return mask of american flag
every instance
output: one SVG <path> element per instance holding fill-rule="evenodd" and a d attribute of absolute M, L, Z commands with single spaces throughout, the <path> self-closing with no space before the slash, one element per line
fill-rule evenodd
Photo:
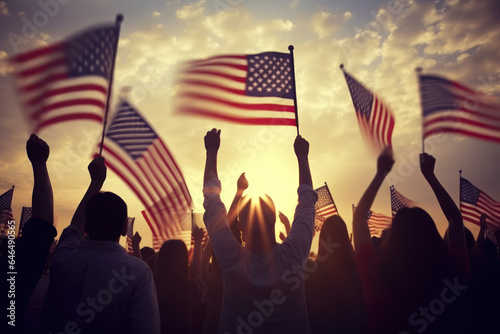
<path fill-rule="evenodd" d="M 15 56 L 10 59 L 14 70 L 14 76 L 23 108 L 31 132 L 36 132 L 47 126 L 66 121 L 83 119 L 102 122 L 104 113 L 112 64 L 114 59 L 114 48 L 117 31 L 114 25 L 107 25 L 80 33 L 64 41 Z"/>
<path fill-rule="evenodd" d="M 388 146 L 392 146 L 392 135 L 395 124 L 395 119 L 392 113 L 377 96 L 371 92 L 344 70 L 344 73 L 351 96 L 354 106 L 359 126 L 363 135 L 370 145 L 379 151 Z"/>
<path fill-rule="evenodd" d="M 192 201 L 183 176 L 175 160 L 166 145 L 138 111 L 123 99 L 106 133 L 102 155 L 105 159 L 106 166 L 121 178 L 135 194 L 144 206 L 143 215 L 152 231 L 154 238 L 177 234 L 179 230 L 180 213 L 190 212 Z"/>
<path fill-rule="evenodd" d="M 127 227 L 126 240 L 127 252 L 132 255 L 133 251 L 132 238 L 134 234 L 133 229 L 135 218 L 133 217 L 128 217 L 127 220 Z"/>
<path fill-rule="evenodd" d="M 370 232 L 371 237 L 379 237 L 381 236 L 383 231 L 390 228 L 392 224 L 392 218 L 382 214 L 374 212 L 370 210 L 368 213 L 367 221 Z"/>
<path fill-rule="evenodd" d="M 496 202 L 488 195 L 475 186 L 471 182 L 460 176 L 460 205 L 462 216 L 464 220 L 477 225 L 480 225 L 480 220 L 482 213 L 487 215 L 486 221 L 488 229 L 495 231 L 498 231 L 500 227 L 500 202 Z"/>
<path fill-rule="evenodd" d="M 397 191 L 393 185 L 390 188 L 391 203 L 392 217 L 393 219 L 394 217 L 398 211 L 404 207 L 408 207 L 409 208 L 418 206 L 419 205 L 415 202 L 407 198 Z"/>
<path fill-rule="evenodd" d="M 6 231 L 6 226 L 7 222 L 14 219 L 13 216 L 12 207 L 11 209 L 12 200 L 13 196 L 14 186 L 9 190 L 4 193 L 5 194 L 0 195 L 0 236 L 4 236 L 7 234 Z"/>
<path fill-rule="evenodd" d="M 22 235 L 22 231 L 25 224 L 32 216 L 32 207 L 27 207 L 23 206 L 22 209 L 19 227 L 18 237 L 21 237 Z"/>
<path fill-rule="evenodd" d="M 237 123 L 257 125 L 285 125 L 296 126 L 294 102 L 293 98 L 295 89 L 291 55 L 277 52 L 265 52 L 260 54 L 242 55 L 221 55 L 201 60 L 189 61 L 179 75 L 175 103 L 177 112 L 209 117 Z"/>
<path fill-rule="evenodd" d="M 316 189 L 315 190 L 318 195 L 318 199 L 315 205 L 316 214 L 315 217 L 315 231 L 319 232 L 325 220 L 329 217 L 334 215 L 338 215 L 338 212 L 330 192 L 326 183 L 325 185 Z"/>
<path fill-rule="evenodd" d="M 498 98 L 481 93 L 463 85 L 457 82 L 433 75 L 421 75 L 419 80 L 423 119 L 423 138 L 439 133 L 454 133 L 487 141 L 500 142 L 500 101 Z"/>

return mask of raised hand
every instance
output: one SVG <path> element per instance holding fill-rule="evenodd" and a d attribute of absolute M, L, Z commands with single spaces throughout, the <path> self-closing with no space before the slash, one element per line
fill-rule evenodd
<path fill-rule="evenodd" d="M 47 161 L 49 154 L 49 147 L 46 142 L 41 139 L 36 135 L 32 134 L 28 140 L 26 144 L 26 148 L 28 157 L 32 164 L 40 163 L 44 163 Z"/>
<path fill-rule="evenodd" d="M 201 242 L 204 236 L 204 232 L 203 228 L 199 227 L 196 225 L 194 225 L 192 231 L 192 235 L 195 242 Z"/>
<path fill-rule="evenodd" d="M 237 188 L 239 191 L 243 191 L 247 189 L 249 185 L 248 181 L 245 176 L 245 173 L 242 173 L 238 179 L 237 184 Z"/>
<path fill-rule="evenodd" d="M 142 238 L 138 232 L 136 231 L 134 235 L 132 236 L 131 240 L 133 245 L 139 245 L 142 240 Z"/>
<path fill-rule="evenodd" d="M 105 165 L 105 161 L 103 157 L 99 156 L 97 156 L 89 163 L 88 168 L 91 178 L 92 182 L 94 182 L 102 185 L 106 179 L 106 175 L 107 169 Z"/>
<path fill-rule="evenodd" d="M 487 215 L 483 213 L 480 218 L 480 225 L 482 229 L 486 229 L 487 228 L 487 224 L 486 219 L 487 219 Z"/>
<path fill-rule="evenodd" d="M 220 129 L 218 130 L 214 128 L 210 132 L 209 130 L 204 138 L 205 146 L 207 152 L 217 152 L 220 146 L 220 137 L 221 131 Z"/>
<path fill-rule="evenodd" d="M 421 153 L 420 156 L 420 167 L 421 171 L 425 178 L 427 178 L 430 176 L 434 175 L 435 159 L 434 157 L 426 153 Z"/>
<path fill-rule="evenodd" d="M 298 158 L 303 157 L 307 157 L 309 152 L 309 145 L 308 141 L 303 138 L 299 135 L 297 135 L 297 136 L 294 143 L 294 149 L 295 153 Z"/>
<path fill-rule="evenodd" d="M 380 154 L 377 161 L 377 172 L 381 175 L 386 176 L 391 170 L 394 164 L 394 160 L 393 155 L 392 148 L 388 147 L 386 147 Z"/>

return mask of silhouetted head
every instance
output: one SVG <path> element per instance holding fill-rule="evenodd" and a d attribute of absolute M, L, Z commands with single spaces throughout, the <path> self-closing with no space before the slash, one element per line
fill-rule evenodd
<path fill-rule="evenodd" d="M 242 233 L 242 235 L 246 245 L 251 246 L 262 245 L 266 250 L 268 245 L 262 244 L 268 242 L 272 243 L 272 240 L 275 240 L 275 232 L 276 210 L 273 201 L 269 196 L 265 194 L 257 197 L 246 196 L 241 199 L 238 205 L 238 219 Z"/>
<path fill-rule="evenodd" d="M 321 246 L 326 245 L 334 247 L 333 252 L 342 253 L 342 255 L 352 255 L 352 246 L 350 240 L 348 231 L 345 223 L 342 218 L 338 214 L 333 216 L 329 217 L 323 223 L 319 237 L 320 241 L 318 252 L 318 257 L 323 257 L 323 255 L 330 254 L 332 250 Z"/>
<path fill-rule="evenodd" d="M 111 192 L 101 192 L 92 196 L 87 202 L 85 210 L 85 231 L 88 235 L 90 240 L 97 240 L 118 241 L 121 234 L 123 237 L 127 230 L 127 205 L 119 196 Z"/>
<path fill-rule="evenodd" d="M 140 249 L 141 257 L 143 261 L 148 262 L 148 260 L 150 257 L 155 255 L 155 250 L 150 247 L 145 246 Z"/>
<path fill-rule="evenodd" d="M 420 208 L 415 207 L 413 208 L 404 208 L 398 211 L 394 218 L 390 231 L 385 244 L 386 248 L 384 249 L 386 258 L 401 264 L 406 263 L 410 266 L 420 267 L 417 264 L 424 266 L 431 265 L 435 260 L 444 258 L 448 255 L 444 242 L 439 233 L 433 220 L 427 212 Z"/>
<path fill-rule="evenodd" d="M 188 275 L 188 253 L 186 245 L 182 240 L 169 240 L 164 242 L 157 255 L 154 277 L 157 284 L 168 284 L 168 282 L 183 280 L 187 279 Z"/>

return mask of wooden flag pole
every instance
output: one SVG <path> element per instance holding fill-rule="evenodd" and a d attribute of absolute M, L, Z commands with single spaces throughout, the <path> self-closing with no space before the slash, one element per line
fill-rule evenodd
<path fill-rule="evenodd" d="M 117 53 L 118 43 L 120 32 L 121 24 L 123 20 L 123 14 L 117 14 L 115 24 L 115 34 L 114 49 L 114 53 L 110 71 L 110 76 L 108 86 L 107 98 L 105 107 L 105 111 L 103 123 L 103 127 L 101 141 L 99 151 L 99 156 L 101 156 L 107 123 L 111 94 L 114 75 L 114 71 L 116 58 Z"/>
<path fill-rule="evenodd" d="M 298 136 L 299 134 L 299 128 L 298 109 L 297 100 L 296 87 L 295 72 L 294 59 L 294 55 L 293 53 L 294 47 L 293 45 L 289 45 L 288 50 L 290 51 L 291 59 L 291 72 L 294 85 L 293 95 L 295 114 L 297 133 Z"/>
<path fill-rule="evenodd" d="M 420 75 L 422 71 L 422 67 L 418 67 L 414 70 L 416 71 L 419 88 L 420 97 L 420 101 L 422 101 L 421 94 Z M 424 130 L 424 119 L 422 114 L 422 153 L 425 153 L 425 147 Z M 423 113 L 423 107 L 421 104 L 422 111 Z"/>
<path fill-rule="evenodd" d="M 459 210 L 461 213 L 461 186 L 462 170 L 459 170 Z"/>

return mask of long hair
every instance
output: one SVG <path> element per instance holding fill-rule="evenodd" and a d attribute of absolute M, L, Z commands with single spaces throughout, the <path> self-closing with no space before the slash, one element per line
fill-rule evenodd
<path fill-rule="evenodd" d="M 158 290 L 168 290 L 175 287 L 176 283 L 181 283 L 187 280 L 188 276 L 188 253 L 187 248 L 184 242 L 180 240 L 169 240 L 164 243 L 157 255 L 155 269 L 153 277 Z"/>

